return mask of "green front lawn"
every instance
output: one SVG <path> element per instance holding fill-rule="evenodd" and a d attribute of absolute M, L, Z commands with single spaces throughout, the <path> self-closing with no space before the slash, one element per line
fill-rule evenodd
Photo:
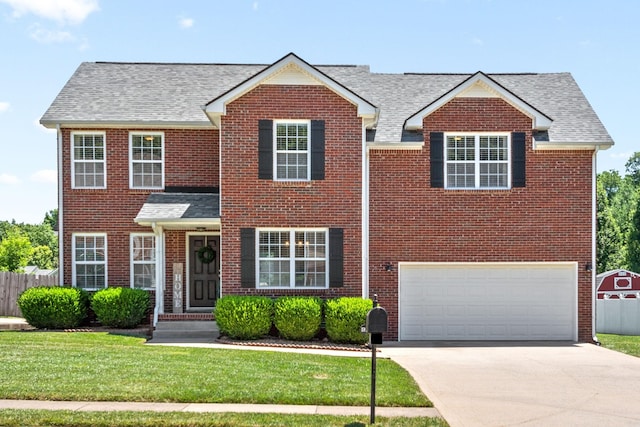
<path fill-rule="evenodd" d="M 365 352 L 362 358 L 341 357 L 277 352 L 153 346 L 145 346 L 143 338 L 112 335 L 106 333 L 20 332 L 0 332 L 0 398 L 52 400 L 242 403 L 314 405 L 339 405 L 368 406 L 370 397 L 370 359 Z M 377 367 L 377 406 L 432 406 L 409 374 L 397 364 L 389 360 L 379 359 Z"/>
<path fill-rule="evenodd" d="M 597 337 L 603 347 L 613 350 L 631 355 L 636 357 L 640 357 L 640 336 L 630 336 L 610 334 L 604 334 L 598 333 Z"/>

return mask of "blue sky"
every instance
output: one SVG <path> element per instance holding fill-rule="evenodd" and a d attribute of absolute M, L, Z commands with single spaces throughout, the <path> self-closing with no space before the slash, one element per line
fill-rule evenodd
<path fill-rule="evenodd" d="M 313 64 L 349 64 L 370 65 L 372 72 L 389 73 L 416 72 L 571 72 L 616 143 L 615 147 L 598 154 L 598 171 L 616 169 L 624 173 L 624 165 L 633 152 L 640 151 L 640 144 L 633 129 L 640 116 L 637 81 L 640 70 L 640 25 L 640 2 L 633 0 L 408 0 L 370 1 L 183 0 L 177 1 L 85 0 L 0 0 L 0 219 L 40 224 L 46 212 L 57 207 L 56 170 L 56 135 L 37 124 L 39 119 L 81 61 L 243 63 L 272 63 L 291 51 Z"/>

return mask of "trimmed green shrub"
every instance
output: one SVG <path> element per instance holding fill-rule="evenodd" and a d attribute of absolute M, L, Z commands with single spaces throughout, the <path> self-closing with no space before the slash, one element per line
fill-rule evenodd
<path fill-rule="evenodd" d="M 273 302 L 270 298 L 259 296 L 241 296 L 229 295 L 221 298 L 217 301 L 215 314 L 217 325 L 221 333 L 236 339 L 256 339 L 268 334 L 272 326 L 273 308 Z"/>
<path fill-rule="evenodd" d="M 320 298 L 314 297 L 299 297 L 292 296 L 278 298 L 274 304 L 274 323 L 280 334 L 283 338 L 292 340 L 307 341 L 313 338 L 319 331 L 322 318 L 322 302 Z"/>
<path fill-rule="evenodd" d="M 111 287 L 99 291 L 94 294 L 91 303 L 91 307 L 95 313 L 97 319 L 103 326 L 119 328 L 134 328 L 143 321 L 149 307 L 149 296 L 147 291 L 123 287 Z"/>
<path fill-rule="evenodd" d="M 365 325 L 367 312 L 374 306 L 370 299 L 365 299 L 354 297 L 343 297 L 334 299 L 327 300 L 325 304 L 325 319 L 327 335 L 331 341 L 341 343 L 352 343 L 363 344 L 368 341 L 368 334 L 361 332 L 361 326 Z"/>
<path fill-rule="evenodd" d="M 87 310 L 89 298 L 88 294 L 80 289 L 67 287 L 37 287 L 29 288 L 20 295 L 17 302 L 23 316 L 30 325 L 40 329 L 63 329 L 74 328 L 80 325 L 87 315 Z"/>

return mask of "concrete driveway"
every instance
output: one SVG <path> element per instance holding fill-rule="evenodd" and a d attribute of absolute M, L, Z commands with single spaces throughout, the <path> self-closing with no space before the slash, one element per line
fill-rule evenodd
<path fill-rule="evenodd" d="M 380 347 L 382 354 L 391 358 L 410 372 L 428 397 L 452 427 L 493 426 L 640 426 L 640 359 L 590 344 L 555 343 L 412 343 L 386 343 Z"/>

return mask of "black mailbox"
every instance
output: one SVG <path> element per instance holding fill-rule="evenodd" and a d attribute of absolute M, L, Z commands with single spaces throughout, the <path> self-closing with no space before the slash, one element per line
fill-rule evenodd
<path fill-rule="evenodd" d="M 365 328 L 366 333 L 375 334 L 387 332 L 388 324 L 388 317 L 387 313 L 385 309 L 381 307 L 373 307 L 367 314 Z"/>

